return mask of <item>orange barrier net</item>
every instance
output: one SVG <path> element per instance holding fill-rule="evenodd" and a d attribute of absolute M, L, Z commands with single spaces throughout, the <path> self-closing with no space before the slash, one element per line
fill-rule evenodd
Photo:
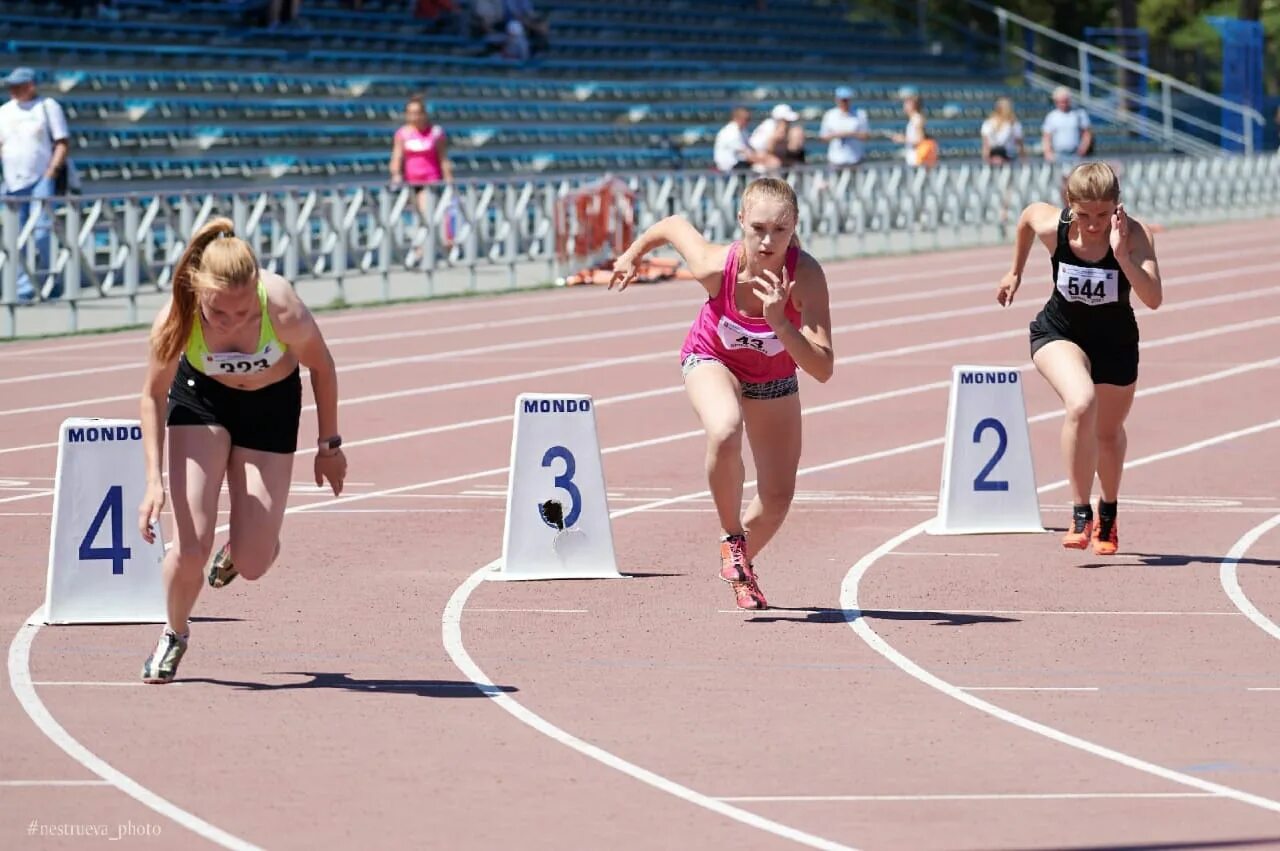
<path fill-rule="evenodd" d="M 585 284 L 607 284 L 611 276 L 613 262 L 635 239 L 635 192 L 621 180 L 610 175 L 602 179 L 576 189 L 557 199 L 555 207 L 555 240 L 556 258 L 562 268 L 578 269 L 556 282 L 565 285 Z M 676 275 L 676 262 L 646 259 L 637 266 L 637 282 L 662 280 Z"/>

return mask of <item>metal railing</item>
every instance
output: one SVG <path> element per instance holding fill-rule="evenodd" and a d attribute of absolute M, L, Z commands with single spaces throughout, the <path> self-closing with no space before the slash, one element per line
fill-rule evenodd
<path fill-rule="evenodd" d="M 963 0 L 970 14 L 963 20 L 956 20 L 932 8 L 928 0 L 882 0 L 901 23 L 911 20 L 925 39 L 933 33 L 962 44 L 969 53 L 980 50 L 1005 64 L 1010 76 L 1017 76 L 1031 86 L 1047 92 L 1062 84 L 1072 89 L 1079 106 L 1160 144 L 1165 150 L 1205 156 L 1221 153 L 1223 149 L 1253 153 L 1256 132 L 1267 124 L 1259 110 L 1226 99 L 1104 49 L 1070 37 L 984 0 Z M 1239 116 L 1238 131 L 1229 127 L 1237 122 L 1205 120 L 1205 114 L 1221 115 L 1225 112 Z"/>
<path fill-rule="evenodd" d="M 187 238 L 214 215 L 228 215 L 258 254 L 260 263 L 305 289 L 309 280 L 326 280 L 341 290 L 350 280 L 381 281 L 382 297 L 389 298 L 392 275 L 416 275 L 421 295 L 440 294 L 434 283 L 445 272 L 461 291 L 474 290 L 479 272 L 504 274 L 509 289 L 545 282 L 584 265 L 583 258 L 557 258 L 556 200 L 599 175 L 534 179 L 470 180 L 423 189 L 419 207 L 412 190 L 378 183 L 198 193 L 87 195 L 33 202 L 23 223 L 24 200 L 0 200 L 0 336 L 13 336 L 23 305 L 17 296 L 20 273 L 29 275 L 41 301 L 52 301 L 66 309 L 68 331 L 77 329 L 78 307 L 87 300 L 123 298 L 127 323 L 137 323 L 140 295 L 166 292 Z M 1023 206 L 1038 199 L 1060 204 L 1062 170 L 1053 164 L 1030 161 L 1001 167 L 963 161 L 920 170 L 892 163 L 839 171 L 817 166 L 787 172 L 799 199 L 799 234 L 817 255 L 832 258 L 1002 241 Z M 1280 214 L 1280 155 L 1196 157 L 1153 156 L 1115 160 L 1127 208 L 1138 217 L 1167 224 Z M 635 227 L 642 229 L 670 213 L 682 213 L 710 239 L 733 239 L 740 194 L 752 175 L 699 172 L 656 172 L 617 176 L 632 190 Z M 47 253 L 38 252 L 35 226 L 40 213 L 53 210 Z M 579 226 L 572 215 L 561 218 L 561 245 Z"/>

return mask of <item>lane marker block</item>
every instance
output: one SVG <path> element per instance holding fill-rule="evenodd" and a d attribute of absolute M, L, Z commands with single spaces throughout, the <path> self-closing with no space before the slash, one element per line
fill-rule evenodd
<path fill-rule="evenodd" d="M 166 599 L 162 576 L 164 545 L 160 529 L 153 544 L 147 544 L 137 527 L 138 508 L 146 491 L 145 459 L 139 420 L 70 418 L 60 425 L 44 616 L 45 624 L 114 623 L 163 623 L 166 619 Z"/>
<path fill-rule="evenodd" d="M 939 535 L 1043 532 L 1020 371 L 1006 366 L 957 365 L 953 367 L 938 513 L 927 533 Z"/>
<path fill-rule="evenodd" d="M 568 579 L 577 578 L 621 578 L 616 566 L 610 517 L 592 400 L 588 395 L 526 393 L 516 399 L 501 563 L 489 578 L 495 580 Z"/>

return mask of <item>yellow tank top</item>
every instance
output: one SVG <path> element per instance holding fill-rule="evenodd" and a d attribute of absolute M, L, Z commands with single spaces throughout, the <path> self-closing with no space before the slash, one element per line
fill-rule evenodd
<path fill-rule="evenodd" d="M 287 347 L 276 335 L 268 314 L 268 300 L 266 286 L 259 280 L 257 288 L 261 311 L 260 335 L 257 350 L 251 353 L 230 352 L 220 353 L 210 352 L 205 339 L 198 307 L 185 352 L 186 359 L 193 367 L 206 374 L 233 375 L 245 375 L 263 372 L 275 365 L 285 354 Z"/>

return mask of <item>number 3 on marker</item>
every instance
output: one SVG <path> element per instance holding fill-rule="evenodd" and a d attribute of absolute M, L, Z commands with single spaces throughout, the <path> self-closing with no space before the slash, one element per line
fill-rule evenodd
<path fill-rule="evenodd" d="M 123 522 L 123 486 L 115 485 L 110 487 L 79 546 L 78 554 L 80 561 L 101 560 L 110 560 L 112 564 L 112 573 L 118 575 L 124 574 L 124 563 L 131 558 L 131 549 L 124 545 Z M 108 548 L 100 548 L 93 545 L 108 514 L 110 514 L 110 526 L 111 542 Z"/>
<path fill-rule="evenodd" d="M 548 449 L 544 455 L 541 463 L 542 467 L 549 467 L 556 458 L 562 459 L 565 464 L 564 472 L 556 476 L 553 483 L 557 487 L 567 492 L 571 499 L 571 505 L 563 520 L 565 528 L 572 527 L 576 522 L 580 513 L 581 505 L 581 494 L 573 480 L 576 470 L 576 461 L 570 450 L 563 446 L 557 445 Z"/>
<path fill-rule="evenodd" d="M 998 419 L 988 417 L 982 420 L 977 425 L 973 434 L 973 440 L 974 444 L 980 444 L 984 433 L 988 430 L 993 430 L 997 433 L 998 444 L 994 453 L 974 480 L 973 485 L 975 491 L 1008 491 L 1009 487 L 1008 480 L 991 480 L 987 478 L 1001 459 L 1007 448 L 1008 439 L 1006 429 Z"/>

